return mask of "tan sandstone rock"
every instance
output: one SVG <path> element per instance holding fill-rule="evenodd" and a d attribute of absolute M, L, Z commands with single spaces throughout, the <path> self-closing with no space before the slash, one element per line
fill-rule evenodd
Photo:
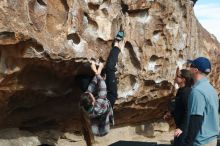
<path fill-rule="evenodd" d="M 118 126 L 139 123 L 149 122 L 161 119 L 170 99 L 174 94 L 170 92 L 173 87 L 173 81 L 177 67 L 185 67 L 187 59 L 191 59 L 200 56 L 205 56 L 211 59 L 213 66 L 213 70 L 210 78 L 213 85 L 220 91 L 219 77 L 220 65 L 219 55 L 220 45 L 216 38 L 205 30 L 199 23 L 195 17 L 192 6 L 188 0 L 93 0 L 22 0 L 18 1 L 14 0 L 2 0 L 0 4 L 0 113 L 0 128 L 17 127 L 22 129 L 33 130 L 58 129 L 60 130 L 76 132 L 80 131 L 80 127 L 78 106 L 78 102 L 81 92 L 75 81 L 75 76 L 81 74 L 92 74 L 88 63 L 91 58 L 106 60 L 111 48 L 111 42 L 122 24 L 125 31 L 125 47 L 121 49 L 118 66 L 118 89 L 119 96 L 114 108 L 116 124 Z"/>

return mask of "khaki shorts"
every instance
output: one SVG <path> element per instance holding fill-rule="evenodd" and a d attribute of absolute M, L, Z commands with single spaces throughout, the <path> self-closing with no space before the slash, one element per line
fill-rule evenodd
<path fill-rule="evenodd" d="M 204 146 L 217 146 L 217 139 L 216 139 L 212 141 L 207 144 L 203 145 Z"/>

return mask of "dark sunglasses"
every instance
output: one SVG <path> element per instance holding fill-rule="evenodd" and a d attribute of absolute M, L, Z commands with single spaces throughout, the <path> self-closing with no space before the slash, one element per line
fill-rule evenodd
<path fill-rule="evenodd" d="M 192 65 L 191 63 L 190 68 L 198 68 L 193 64 Z"/>

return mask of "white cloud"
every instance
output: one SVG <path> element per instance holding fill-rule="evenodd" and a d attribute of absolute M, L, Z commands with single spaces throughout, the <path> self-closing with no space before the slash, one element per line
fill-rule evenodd
<path fill-rule="evenodd" d="M 211 33 L 215 35 L 220 42 L 220 4 L 217 4 L 211 3 L 209 4 L 201 4 L 195 5 L 194 9 L 196 17 L 197 17 L 199 21 L 202 25 L 205 28 Z"/>

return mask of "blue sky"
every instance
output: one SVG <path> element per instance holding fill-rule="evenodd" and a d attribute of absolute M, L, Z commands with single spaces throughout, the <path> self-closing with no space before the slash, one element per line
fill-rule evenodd
<path fill-rule="evenodd" d="M 194 8 L 194 10 L 195 14 L 199 21 L 205 29 L 206 28 L 210 33 L 214 34 L 217 38 L 220 43 L 220 0 L 198 0 Z"/>

